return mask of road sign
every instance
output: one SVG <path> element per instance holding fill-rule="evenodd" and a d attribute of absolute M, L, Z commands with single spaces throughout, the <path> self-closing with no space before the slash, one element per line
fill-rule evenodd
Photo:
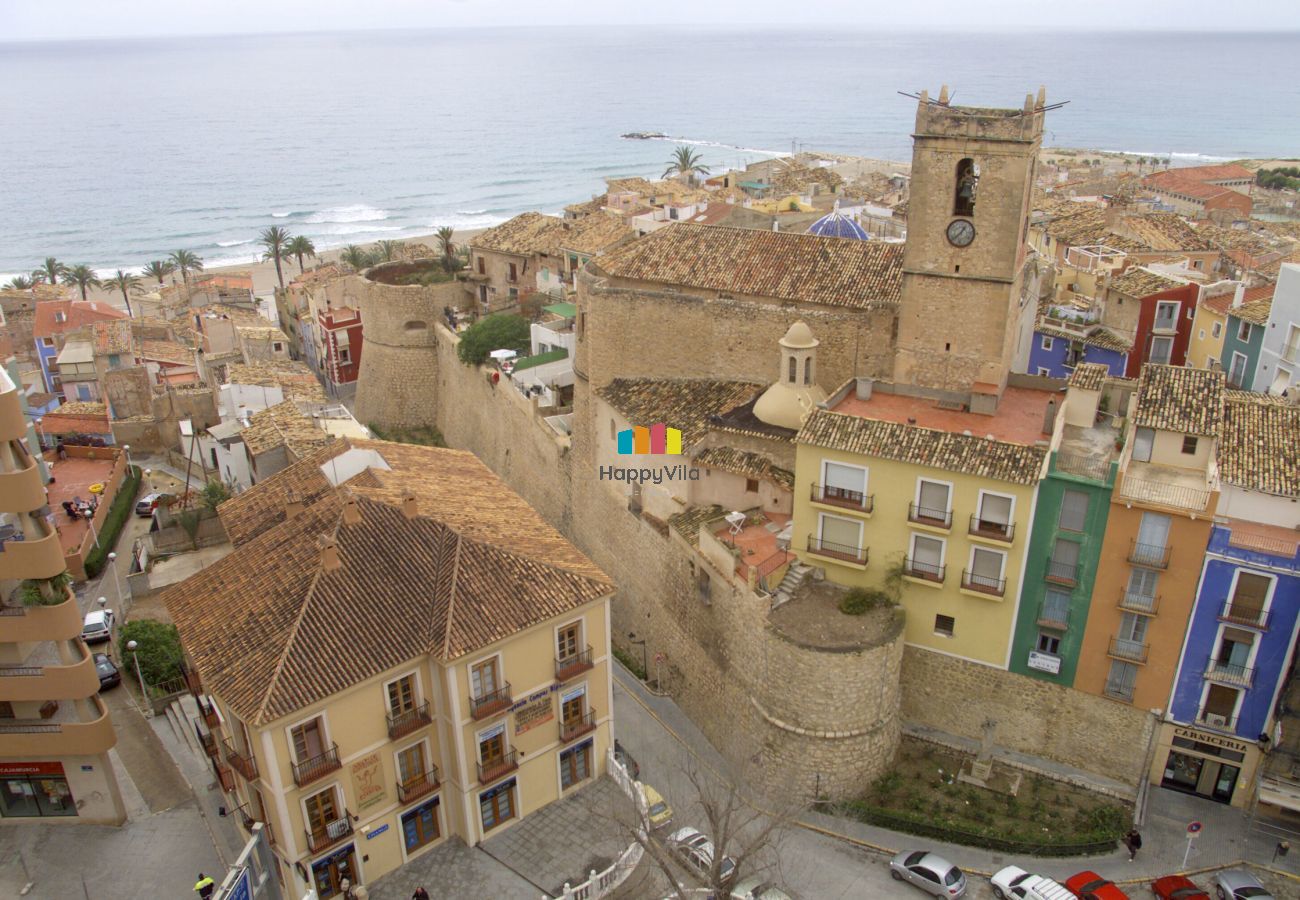
<path fill-rule="evenodd" d="M 1203 826 L 1200 821 L 1191 821 L 1186 828 L 1189 835 L 1196 835 L 1202 830 Z"/>
<path fill-rule="evenodd" d="M 251 873 L 249 869 L 242 867 L 231 872 L 222 888 L 221 900 L 253 900 L 254 896 L 251 880 Z M 230 876 L 234 876 L 233 883 Z"/>

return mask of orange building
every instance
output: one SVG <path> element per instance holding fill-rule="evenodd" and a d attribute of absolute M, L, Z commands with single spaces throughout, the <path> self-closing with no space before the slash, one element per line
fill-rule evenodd
<path fill-rule="evenodd" d="M 1075 688 L 1147 709 L 1164 710 L 1168 703 L 1218 498 L 1216 450 L 1224 396 L 1224 373 L 1150 364 L 1143 368 L 1137 391 L 1131 402 L 1125 440 L 1075 680 Z"/>

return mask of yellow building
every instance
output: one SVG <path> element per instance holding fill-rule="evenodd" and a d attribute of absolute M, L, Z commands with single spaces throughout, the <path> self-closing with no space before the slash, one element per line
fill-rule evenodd
<path fill-rule="evenodd" d="M 879 386 L 849 384 L 827 403 L 829 408 L 810 413 L 797 437 L 793 546 L 805 564 L 823 568 L 829 580 L 850 586 L 885 587 L 892 581 L 900 584 L 907 643 L 999 667 L 1007 666 L 1037 487 L 1045 466 L 1046 449 L 1034 443 L 1051 438 L 1050 392 L 1007 387 L 994 416 L 944 408 L 934 400 L 886 392 Z"/>
<path fill-rule="evenodd" d="M 221 518 L 236 548 L 230 555 L 164 595 L 200 682 L 200 706 L 212 735 L 205 740 L 223 786 L 245 827 L 267 823 L 284 880 L 295 896 L 312 887 L 322 899 L 340 894 L 342 882 L 369 883 L 453 834 L 472 845 L 600 775 L 611 739 L 610 580 L 470 453 L 374 441 L 346 440 L 304 459 L 221 506 Z"/>
<path fill-rule="evenodd" d="M 1203 369 L 1220 367 L 1224 343 L 1224 333 L 1227 326 L 1227 312 L 1233 300 L 1233 293 L 1204 297 L 1197 306 L 1187 352 L 1186 366 Z"/>

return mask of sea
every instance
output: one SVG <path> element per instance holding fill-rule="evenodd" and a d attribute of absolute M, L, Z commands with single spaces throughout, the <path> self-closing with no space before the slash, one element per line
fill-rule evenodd
<path fill-rule="evenodd" d="M 661 176 L 675 145 L 691 144 L 715 172 L 800 149 L 907 160 L 916 102 L 899 94 L 950 84 L 955 104 L 1019 107 L 1027 93 L 1045 84 L 1049 103 L 1069 101 L 1048 114 L 1046 144 L 1172 156 L 1175 165 L 1260 156 L 1300 157 L 1300 33 L 962 33 L 734 28 L 557 27 L 322 33 L 0 44 L 0 282 L 50 256 L 100 269 L 135 268 L 180 248 L 197 252 L 210 266 L 255 260 L 258 232 L 273 224 L 312 238 L 318 249 L 426 234 L 440 226 L 484 227 L 531 208 L 549 213 L 602 192 L 607 176 Z M 628 132 L 662 132 L 668 139 L 625 140 Z"/>

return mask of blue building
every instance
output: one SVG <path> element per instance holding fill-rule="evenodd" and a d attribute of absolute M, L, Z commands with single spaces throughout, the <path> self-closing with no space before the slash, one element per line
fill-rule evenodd
<path fill-rule="evenodd" d="M 1130 347 L 1129 343 L 1102 326 L 1057 327 L 1040 318 L 1035 330 L 1026 374 L 1068 379 L 1077 366 L 1084 363 L 1096 363 L 1106 366 L 1111 376 L 1124 377 Z"/>

